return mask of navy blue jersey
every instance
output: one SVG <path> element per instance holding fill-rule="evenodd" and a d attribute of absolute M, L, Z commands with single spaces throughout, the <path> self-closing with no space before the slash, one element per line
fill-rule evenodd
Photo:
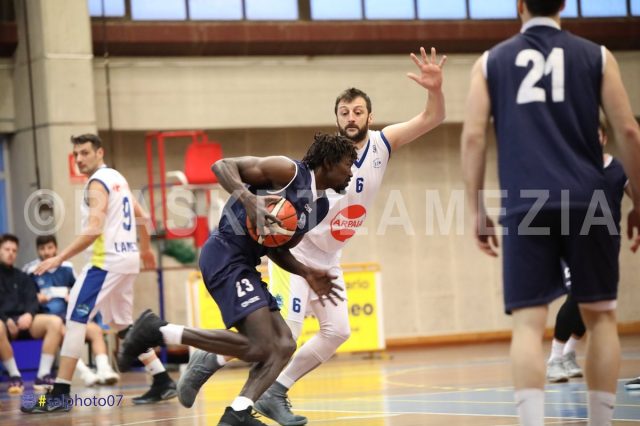
<path fill-rule="evenodd" d="M 587 208 L 595 192 L 606 188 L 602 162 L 602 151 L 598 137 L 600 95 L 604 61 L 604 48 L 560 29 L 554 21 L 548 18 L 534 18 L 523 27 L 524 31 L 492 48 L 485 57 L 485 76 L 487 81 L 498 144 L 498 157 L 499 177 L 502 189 L 507 191 L 502 200 L 506 216 L 526 211 L 534 204 L 536 198 L 521 194 L 521 190 L 544 190 L 549 192 L 543 209 L 558 209 L 561 205 L 563 189 L 571 208 Z"/>
<path fill-rule="evenodd" d="M 62 287 L 70 290 L 74 284 L 76 279 L 74 274 L 73 265 L 69 262 L 63 262 L 62 265 L 54 270 L 50 270 L 39 276 L 36 276 L 32 273 L 41 261 L 40 259 L 36 259 L 24 266 L 23 271 L 29 274 L 37 285 L 37 291 L 42 293 L 51 297 L 49 301 L 41 306 L 41 312 L 63 316 L 66 314 L 67 307 L 67 303 L 64 298 L 56 295 L 52 289 L 56 287 Z"/>
<path fill-rule="evenodd" d="M 252 193 L 261 195 L 280 196 L 285 198 L 293 204 L 297 212 L 298 225 L 293 238 L 307 232 L 321 222 L 328 213 L 329 203 L 326 197 L 318 197 L 316 190 L 315 177 L 313 173 L 304 163 L 292 160 L 296 165 L 296 175 L 286 188 L 279 190 L 273 190 L 273 188 L 260 188 L 251 186 L 248 188 Z M 219 263 L 228 265 L 236 262 L 249 263 L 251 267 L 260 264 L 260 258 L 266 254 L 267 248 L 259 244 L 248 235 L 246 224 L 246 211 L 242 203 L 232 196 L 224 207 L 218 229 L 213 233 L 213 237 L 225 239 L 230 250 L 225 250 L 230 257 L 232 252 L 235 259 L 228 259 L 224 262 Z"/>
<path fill-rule="evenodd" d="M 611 212 L 619 233 L 620 232 L 621 210 L 621 205 L 624 195 L 624 191 L 628 180 L 621 163 L 616 158 L 611 158 L 611 162 L 609 164 L 605 164 L 604 171 L 607 187 L 607 194 L 609 198 Z"/>

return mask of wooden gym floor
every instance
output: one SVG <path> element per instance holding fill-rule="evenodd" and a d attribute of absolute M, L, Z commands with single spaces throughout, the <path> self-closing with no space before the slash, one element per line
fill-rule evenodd
<path fill-rule="evenodd" d="M 362 355 L 344 355 L 335 358 L 300 382 L 290 394 L 296 412 L 309 416 L 310 424 L 355 426 L 518 425 L 510 380 L 507 342 L 461 346 L 452 346 L 379 354 L 368 358 Z M 247 374 L 247 368 L 226 368 L 215 375 L 205 386 L 192 409 L 185 409 L 175 400 L 149 406 L 134 406 L 129 399 L 146 391 L 146 378 L 143 371 L 125 374 L 121 383 L 114 387 L 83 388 L 76 382 L 71 392 L 83 398 L 103 397 L 105 401 L 117 401 L 120 395 L 124 395 L 120 407 L 76 407 L 71 412 L 42 415 L 23 415 L 19 410 L 21 397 L 8 397 L 5 383 L 0 384 L 0 425 L 35 425 L 44 423 L 48 426 L 69 425 L 216 425 L 223 410 L 237 394 Z M 546 425 L 586 425 L 585 385 L 583 379 L 575 379 L 568 383 L 548 385 L 546 389 Z M 614 425 L 640 424 L 640 393 L 626 392 L 622 386 L 626 379 L 640 375 L 640 336 L 622 337 L 623 358 L 618 391 Z M 25 395 L 33 393 L 28 383 Z M 585 358 L 578 356 L 578 362 L 583 363 Z M 171 373 L 176 380 L 179 373 Z M 579 346 L 579 353 L 585 349 Z M 275 423 L 262 419 L 269 424 Z"/>

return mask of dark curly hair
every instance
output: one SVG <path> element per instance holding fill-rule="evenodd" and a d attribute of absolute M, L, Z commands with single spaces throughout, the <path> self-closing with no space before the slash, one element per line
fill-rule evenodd
<path fill-rule="evenodd" d="M 351 158 L 354 162 L 357 158 L 357 154 L 355 146 L 352 141 L 345 137 L 340 135 L 334 135 L 323 133 L 317 133 L 314 137 L 314 142 L 310 147 L 302 160 L 310 169 L 314 170 L 320 166 L 325 160 L 331 165 L 337 164 L 346 157 Z"/>
<path fill-rule="evenodd" d="M 372 113 L 372 105 L 371 100 L 367 94 L 361 90 L 353 87 L 347 89 L 338 95 L 335 101 L 334 112 L 337 116 L 338 104 L 342 101 L 349 103 L 361 96 L 365 101 L 368 113 Z"/>

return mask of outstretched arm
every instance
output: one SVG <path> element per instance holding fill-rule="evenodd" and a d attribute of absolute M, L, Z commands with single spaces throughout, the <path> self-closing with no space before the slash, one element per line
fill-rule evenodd
<path fill-rule="evenodd" d="M 493 221 L 487 216 L 484 201 L 481 195 L 484 185 L 487 146 L 486 141 L 486 129 L 489 121 L 490 107 L 490 101 L 486 81 L 482 73 L 482 57 L 475 62 L 472 70 L 470 87 L 465 110 L 465 119 L 461 138 L 462 148 L 462 167 L 467 199 L 467 206 L 471 213 L 477 243 L 480 249 L 487 254 L 496 257 L 497 253 L 494 248 L 498 246 L 498 242 L 494 232 Z"/>
<path fill-rule="evenodd" d="M 56 256 L 45 260 L 38 265 L 34 271 L 34 275 L 41 275 L 50 269 L 59 267 L 64 261 L 74 256 L 89 247 L 102 233 L 108 205 L 108 199 L 109 195 L 103 184 L 96 180 L 90 182 L 86 195 L 86 198 L 89 205 L 89 214 L 87 226 L 83 229 L 81 234 L 76 237 L 70 245 L 63 250 Z"/>
<path fill-rule="evenodd" d="M 436 127 L 444 121 L 445 117 L 445 103 L 444 96 L 442 92 L 442 69 L 448 57 L 442 56 L 440 60 L 437 60 L 436 49 L 432 47 L 430 58 L 427 55 L 425 48 L 420 47 L 421 59 L 412 53 L 409 55 L 420 71 L 420 76 L 413 73 L 408 73 L 407 76 L 428 91 L 428 100 L 424 111 L 406 122 L 394 124 L 384 128 L 383 132 L 393 151 L 394 150 L 416 139 Z"/>
<path fill-rule="evenodd" d="M 612 54 L 607 49 L 606 54 L 606 61 L 601 91 L 602 105 L 606 116 L 614 132 L 617 145 L 621 153 L 620 158 L 629 181 L 629 185 L 633 201 L 633 209 L 628 216 L 627 237 L 632 240 L 632 251 L 636 251 L 640 246 L 640 128 L 633 115 L 628 96 L 623 84 L 617 62 Z"/>

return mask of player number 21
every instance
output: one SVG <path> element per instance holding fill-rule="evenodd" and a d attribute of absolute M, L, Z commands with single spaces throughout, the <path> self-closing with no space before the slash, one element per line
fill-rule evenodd
<path fill-rule="evenodd" d="M 564 71 L 564 49 L 555 47 L 551 52 L 545 61 L 543 54 L 536 50 L 532 49 L 525 49 L 519 52 L 516 58 L 515 66 L 526 68 L 531 62 L 533 65 L 525 77 L 520 85 L 517 96 L 517 104 L 523 104 L 535 102 L 546 102 L 546 93 L 544 89 L 535 85 L 545 76 L 551 74 L 552 82 L 552 90 L 551 97 L 554 102 L 563 102 L 565 98 L 565 93 L 564 84 L 565 80 Z"/>
<path fill-rule="evenodd" d="M 248 293 L 246 292 L 251 292 L 255 289 L 251 283 L 248 279 L 245 278 L 241 280 L 236 282 L 237 291 L 238 297 L 242 297 L 246 295 Z"/>

